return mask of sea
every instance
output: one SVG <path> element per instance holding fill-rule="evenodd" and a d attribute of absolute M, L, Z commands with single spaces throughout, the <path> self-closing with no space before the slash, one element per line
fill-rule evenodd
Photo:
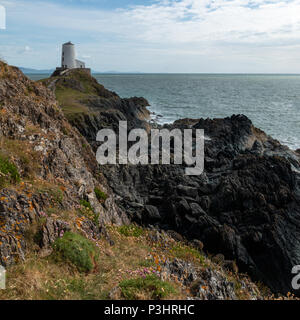
<path fill-rule="evenodd" d="M 149 102 L 152 115 L 160 124 L 169 123 L 181 118 L 222 118 L 237 114 L 243 114 L 250 118 L 254 125 L 292 149 L 300 149 L 300 75 L 282 74 L 93 74 L 97 81 L 123 98 L 135 96 L 146 98 Z M 44 74 L 27 74 L 31 79 L 38 80 L 49 76 Z"/>

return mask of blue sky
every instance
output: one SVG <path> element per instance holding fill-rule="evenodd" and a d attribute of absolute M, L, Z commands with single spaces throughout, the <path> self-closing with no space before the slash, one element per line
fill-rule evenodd
<path fill-rule="evenodd" d="M 103 9 L 110 10 L 110 9 L 125 8 L 130 6 L 141 5 L 148 5 L 152 3 L 155 3 L 157 1 L 153 1 L 149 0 L 150 1 L 142 0 L 130 0 L 132 1 L 126 0 L 48 0 L 48 2 L 50 2 L 60 4 L 64 4 L 67 6 L 75 7 Z"/>
<path fill-rule="evenodd" d="M 162 72 L 227 72 L 300 73 L 300 0 L 147 0 L 0 0 L 0 5 L 4 6 L 6 11 L 6 30 L 0 29 L 0 55 L 10 64 L 40 69 L 54 68 L 59 65 L 61 44 L 70 40 L 76 44 L 78 58 L 85 61 L 88 66 L 100 71 L 115 70 L 121 71 Z"/>

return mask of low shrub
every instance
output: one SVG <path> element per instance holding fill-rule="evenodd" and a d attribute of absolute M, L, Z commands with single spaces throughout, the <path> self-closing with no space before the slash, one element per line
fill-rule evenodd
<path fill-rule="evenodd" d="M 70 232 L 66 232 L 63 236 L 64 237 L 56 239 L 53 245 L 54 250 L 57 257 L 68 261 L 75 265 L 79 271 L 84 272 L 88 272 L 93 270 L 95 266 L 95 262 L 98 257 L 97 249 L 93 243 L 89 240 L 78 234 Z"/>

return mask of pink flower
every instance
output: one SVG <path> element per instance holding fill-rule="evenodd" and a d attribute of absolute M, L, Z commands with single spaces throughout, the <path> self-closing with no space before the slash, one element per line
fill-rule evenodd
<path fill-rule="evenodd" d="M 47 216 L 45 212 L 41 211 L 40 210 L 40 215 L 43 216 Z"/>

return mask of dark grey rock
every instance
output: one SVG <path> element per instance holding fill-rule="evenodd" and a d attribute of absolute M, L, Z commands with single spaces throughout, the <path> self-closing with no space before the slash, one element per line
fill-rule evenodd
<path fill-rule="evenodd" d="M 191 240 L 196 239 L 204 243 L 205 251 L 216 254 L 221 253 L 229 260 L 235 260 L 240 271 L 249 273 L 253 278 L 262 281 L 275 292 L 290 292 L 290 271 L 293 265 L 300 264 L 300 183 L 300 164 L 298 155 L 253 126 L 247 117 L 239 115 L 222 119 L 201 119 L 191 120 L 187 126 L 187 120 L 180 120 L 171 125 L 163 126 L 169 129 L 177 128 L 184 129 L 192 125 L 194 129 L 201 128 L 210 139 L 205 141 L 205 158 L 207 165 L 203 176 L 185 176 L 184 166 L 169 165 L 145 166 L 123 166 L 113 171 L 106 169 L 104 173 L 110 182 L 112 189 L 116 186 L 128 182 L 122 180 L 122 172 L 126 171 L 131 176 L 136 180 L 129 183 L 130 193 L 147 205 L 155 205 L 155 209 L 145 213 L 154 219 L 150 224 L 158 224 L 161 228 L 172 229 Z M 148 221 L 142 220 L 147 225 Z"/>
<path fill-rule="evenodd" d="M 161 216 L 158 209 L 154 206 L 150 205 L 146 205 L 144 208 L 143 221 L 153 222 L 161 220 Z"/>
<path fill-rule="evenodd" d="M 48 218 L 47 219 L 45 223 L 42 228 L 41 243 L 40 242 L 41 247 L 45 248 L 49 248 L 54 242 L 57 238 L 63 236 L 63 235 L 66 231 L 70 231 L 70 227 L 66 222 L 59 220 L 55 220 Z"/>
<path fill-rule="evenodd" d="M 206 215 L 205 211 L 201 208 L 199 204 L 195 203 L 191 203 L 190 206 L 192 215 L 196 217 L 197 217 L 201 216 Z"/>
<path fill-rule="evenodd" d="M 191 197 L 192 198 L 196 198 L 198 196 L 198 192 L 197 188 L 191 187 L 190 186 L 178 185 L 177 188 L 179 194 L 185 196 Z"/>

